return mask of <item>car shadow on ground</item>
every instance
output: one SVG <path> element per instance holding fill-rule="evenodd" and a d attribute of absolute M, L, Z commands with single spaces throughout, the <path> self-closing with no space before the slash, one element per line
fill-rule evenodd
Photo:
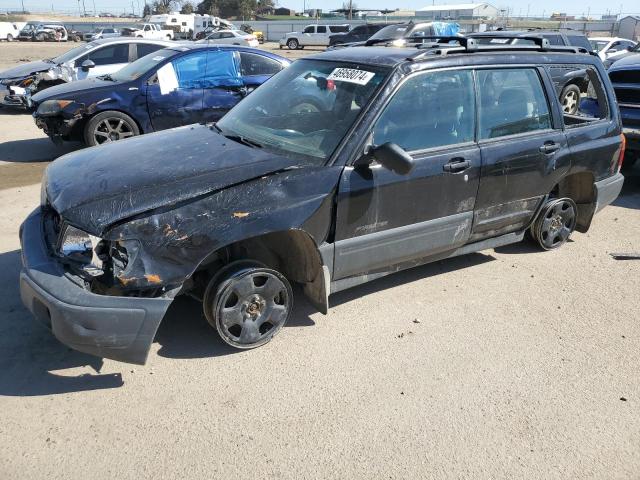
<path fill-rule="evenodd" d="M 620 196 L 614 201 L 613 205 L 627 208 L 640 209 L 640 160 L 638 160 L 635 165 L 631 168 L 626 169 L 622 172 L 625 177 L 623 187 Z"/>
<path fill-rule="evenodd" d="M 20 300 L 18 276 L 20 269 L 20 250 L 0 254 L 0 282 L 3 286 L 0 296 L 0 396 L 38 396 L 83 391 L 116 388 L 124 384 L 120 373 L 101 374 L 103 359 L 73 351 L 57 341 L 50 331 L 36 322 Z M 97 374 L 67 375 L 54 373 L 77 367 L 90 367 Z"/>
<path fill-rule="evenodd" d="M 47 137 L 15 140 L 0 143 L 0 160 L 5 162 L 20 163 L 48 162 L 68 153 L 75 151 L 83 147 L 83 144 L 79 142 L 66 142 L 61 145 L 56 145 Z"/>

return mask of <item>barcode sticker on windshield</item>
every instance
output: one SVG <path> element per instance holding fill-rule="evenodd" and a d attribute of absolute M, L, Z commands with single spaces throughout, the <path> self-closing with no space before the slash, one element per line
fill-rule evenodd
<path fill-rule="evenodd" d="M 335 68 L 332 72 L 327 78 L 327 80 L 342 81 L 362 85 L 366 85 L 375 75 L 375 73 L 361 70 L 345 68 Z"/>

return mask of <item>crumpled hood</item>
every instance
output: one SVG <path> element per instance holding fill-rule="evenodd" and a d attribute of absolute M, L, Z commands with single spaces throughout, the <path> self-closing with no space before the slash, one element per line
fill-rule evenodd
<path fill-rule="evenodd" d="M 35 61 L 18 65 L 12 68 L 0 72 L 0 79 L 8 79 L 15 78 L 26 77 L 38 72 L 46 71 L 53 68 L 57 66 L 55 63 L 50 63 L 42 61 Z"/>
<path fill-rule="evenodd" d="M 83 93 L 90 90 L 94 91 L 99 88 L 106 87 L 113 89 L 119 82 L 108 81 L 95 78 L 88 78 L 86 79 L 64 83 L 47 88 L 33 95 L 32 100 L 37 103 L 40 103 L 49 99 L 74 99 L 74 95 Z M 70 95 L 72 96 L 69 98 L 64 98 Z"/>
<path fill-rule="evenodd" d="M 124 140 L 68 154 L 54 161 L 46 170 L 44 179 L 49 201 L 53 207 L 66 221 L 94 235 L 100 235 L 112 224 L 147 211 L 176 204 L 229 186 L 298 165 L 302 161 L 267 152 L 258 148 L 252 148 L 228 139 L 205 125 L 192 125 Z"/>

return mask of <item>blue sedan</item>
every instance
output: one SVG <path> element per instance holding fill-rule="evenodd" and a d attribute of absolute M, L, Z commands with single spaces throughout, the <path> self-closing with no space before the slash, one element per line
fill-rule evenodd
<path fill-rule="evenodd" d="M 175 46 L 154 52 L 130 64 L 116 73 L 48 88 L 32 97 L 35 122 L 56 144 L 65 140 L 82 141 L 92 146 L 142 134 L 190 124 L 216 121 L 253 90 L 290 64 L 289 60 L 274 54 L 256 49 L 234 46 L 191 44 L 177 44 Z"/>

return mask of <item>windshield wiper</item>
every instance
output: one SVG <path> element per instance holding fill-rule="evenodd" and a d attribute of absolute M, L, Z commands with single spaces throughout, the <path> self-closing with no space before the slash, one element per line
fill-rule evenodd
<path fill-rule="evenodd" d="M 259 143 L 252 140 L 246 138 L 240 135 L 232 135 L 223 133 L 222 129 L 215 123 L 213 123 L 212 126 L 214 128 L 223 136 L 228 139 L 245 145 L 254 148 L 263 148 L 263 145 Z"/>

